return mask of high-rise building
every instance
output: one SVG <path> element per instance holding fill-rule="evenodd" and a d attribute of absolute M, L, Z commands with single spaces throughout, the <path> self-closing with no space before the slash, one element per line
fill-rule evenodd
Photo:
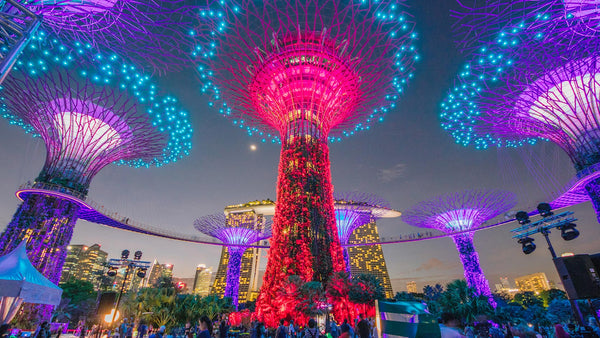
<path fill-rule="evenodd" d="M 417 293 L 417 285 L 415 281 L 411 281 L 406 283 L 407 288 L 407 292 L 410 293 Z"/>
<path fill-rule="evenodd" d="M 244 204 L 232 205 L 225 207 L 226 218 L 229 226 L 234 227 L 247 227 L 255 228 L 264 224 L 263 219 L 266 215 L 272 215 L 274 211 L 274 202 L 269 200 L 254 201 Z M 260 248 L 248 248 L 244 253 L 242 259 L 239 286 L 238 303 L 255 300 L 258 295 L 258 269 L 260 262 Z M 228 247 L 223 246 L 219 265 L 213 285 L 211 293 L 222 297 L 225 293 L 227 269 L 229 259 Z"/>
<path fill-rule="evenodd" d="M 155 259 L 149 271 L 143 284 L 150 287 L 156 284 L 159 279 L 163 277 L 173 278 L 173 264 L 161 264 Z"/>
<path fill-rule="evenodd" d="M 536 273 L 528 275 L 515 278 L 515 282 L 517 287 L 521 291 L 531 291 L 537 293 L 546 290 L 550 290 L 550 285 L 545 273 L 541 272 L 540 273 Z"/>
<path fill-rule="evenodd" d="M 504 289 L 511 289 L 508 277 L 500 277 L 501 284 Z"/>
<path fill-rule="evenodd" d="M 60 282 L 66 282 L 74 280 L 84 280 L 92 283 L 97 287 L 98 278 L 104 273 L 104 266 L 107 260 L 108 253 L 100 249 L 102 247 L 98 244 L 93 244 L 92 246 L 82 245 L 69 245 L 67 248 L 67 254 L 61 275 Z"/>
<path fill-rule="evenodd" d="M 351 274 L 354 276 L 365 273 L 374 275 L 378 277 L 384 289 L 386 298 L 393 298 L 394 295 L 386 263 L 381 245 L 369 245 L 367 246 L 352 246 L 348 248 L 351 268 Z M 369 223 L 356 229 L 351 236 L 349 243 L 353 244 L 379 242 L 380 238 L 378 232 L 375 220 L 371 219 Z"/>
<path fill-rule="evenodd" d="M 207 268 L 205 264 L 201 264 L 197 267 L 196 271 L 192 290 L 194 294 L 201 296 L 205 296 L 209 295 L 210 291 L 210 284 L 212 277 L 212 268 Z"/>

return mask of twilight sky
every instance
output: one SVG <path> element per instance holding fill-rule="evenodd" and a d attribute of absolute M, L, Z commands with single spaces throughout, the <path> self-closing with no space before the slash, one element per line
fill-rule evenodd
<path fill-rule="evenodd" d="M 330 146 L 333 184 L 340 191 L 358 190 L 377 194 L 391 202 L 392 207 L 402 211 L 421 201 L 442 193 L 474 188 L 506 189 L 518 194 L 519 208 L 534 208 L 539 202 L 548 200 L 546 193 L 567 183 L 574 172 L 566 155 L 552 144 L 540 144 L 526 149 L 479 151 L 454 144 L 453 139 L 440 128 L 438 118 L 439 106 L 458 69 L 465 59 L 456 49 L 452 41 L 449 11 L 456 2 L 447 0 L 411 1 L 422 58 L 416 66 L 415 78 L 396 107 L 382 123 L 365 132 Z M 198 82 L 190 71 L 161 77 L 162 88 L 173 93 L 192 114 L 195 131 L 192 155 L 176 164 L 161 168 L 136 169 L 111 165 L 102 170 L 92 182 L 89 198 L 106 207 L 139 222 L 185 233 L 194 233 L 193 221 L 200 216 L 222 211 L 224 206 L 265 198 L 275 199 L 275 188 L 280 146 L 260 143 L 259 139 L 248 136 L 207 105 L 206 99 L 199 94 Z M 79 220 L 75 229 L 72 244 L 101 244 L 111 257 L 117 257 L 122 249 L 143 250 L 145 259 L 174 264 L 176 277 L 192 277 L 197 264 L 203 263 L 217 268 L 221 247 L 190 244 L 129 233 Z M 395 292 L 405 290 L 407 281 L 416 280 L 419 288 L 429 283 L 444 283 L 462 276 L 462 267 L 451 239 L 444 238 L 407 244 L 385 245 L 384 251 Z M 483 269 L 492 287 L 503 276 L 513 277 L 536 272 L 545 272 L 551 280 L 559 280 L 541 235 L 534 236 L 539 249 L 526 257 L 509 232 L 513 224 L 476 233 L 475 240 Z M 44 144 L 3 120 L 0 124 L 0 224 L 7 225 L 18 205 L 14 192 L 19 185 L 35 178 L 43 166 L 45 151 Z M 567 243 L 555 232 L 551 236 L 557 252 L 592 253 L 600 252 L 600 228 L 590 203 L 569 208 L 576 212 L 581 237 Z M 391 236 L 416 230 L 398 219 L 379 221 L 380 235 Z M 532 158 L 539 168 L 547 169 L 550 175 L 531 175 L 522 158 Z M 538 181 L 547 181 L 547 188 L 540 188 Z M 257 145 L 257 151 L 249 150 L 252 143 Z"/>

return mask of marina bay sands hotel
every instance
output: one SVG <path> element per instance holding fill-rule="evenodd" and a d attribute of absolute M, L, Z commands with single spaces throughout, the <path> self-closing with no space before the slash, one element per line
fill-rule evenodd
<path fill-rule="evenodd" d="M 387 298 L 392 298 L 394 295 L 392 290 L 391 283 L 381 245 L 370 245 L 366 246 L 350 246 L 348 251 L 349 255 L 352 275 L 365 273 L 377 276 L 381 282 Z M 231 227 L 254 227 L 258 224 L 262 224 L 262 218 L 274 216 L 275 204 L 272 200 L 258 200 L 243 204 L 231 205 L 224 208 L 227 221 Z M 262 248 L 249 248 L 245 251 L 242 261 L 239 292 L 239 303 L 256 300 L 262 278 L 259 274 L 261 261 Z M 369 223 L 358 228 L 354 231 L 350 239 L 350 244 L 379 242 L 379 235 L 375 218 L 371 218 Z M 222 297 L 225 290 L 227 268 L 229 256 L 227 247 L 223 247 L 219 265 L 211 292 Z"/>

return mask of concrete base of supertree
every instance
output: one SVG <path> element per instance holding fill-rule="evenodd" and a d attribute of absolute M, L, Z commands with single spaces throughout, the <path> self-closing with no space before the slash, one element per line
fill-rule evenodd
<path fill-rule="evenodd" d="M 26 245 L 28 256 L 32 264 L 46 277 L 55 284 L 59 282 L 63 265 L 67 254 L 67 245 L 70 243 L 80 207 L 73 202 L 55 197 L 39 194 L 26 196 L 24 202 L 19 206 L 10 223 L 0 237 L 0 255 L 6 254 L 18 246 L 23 240 L 28 241 Z"/>
<path fill-rule="evenodd" d="M 474 232 L 453 235 L 452 238 L 457 248 L 464 270 L 464 275 L 469 287 L 474 288 L 477 294 L 487 296 L 492 306 L 494 307 L 497 305 L 493 299 L 489 284 L 480 266 L 478 254 L 475 249 L 473 242 Z"/>
<path fill-rule="evenodd" d="M 345 271 L 343 255 L 337 232 L 328 148 L 325 140 L 307 136 L 295 136 L 285 141 L 282 147 L 277 188 L 277 203 L 273 223 L 273 236 L 270 240 L 269 258 L 259 298 L 256 306 L 258 318 L 264 321 L 269 326 L 277 326 L 277 319 L 287 316 L 278 309 L 277 295 L 291 275 L 296 275 L 305 281 L 318 281 L 325 284 L 334 272 Z M 290 310 L 295 306 L 285 306 Z"/>
<path fill-rule="evenodd" d="M 244 252 L 246 249 L 246 247 L 229 247 L 229 257 L 227 270 L 226 285 L 224 296 L 232 298 L 232 303 L 236 310 L 238 309 L 238 304 L 240 281 L 240 277 L 241 265 Z"/>
<path fill-rule="evenodd" d="M 600 223 L 600 177 L 589 182 L 585 187 L 593 206 L 596 213 L 598 222 Z"/>

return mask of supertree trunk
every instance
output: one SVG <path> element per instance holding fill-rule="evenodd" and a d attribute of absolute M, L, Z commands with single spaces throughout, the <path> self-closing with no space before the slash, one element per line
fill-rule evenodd
<path fill-rule="evenodd" d="M 236 310 L 238 309 L 238 304 L 240 280 L 240 276 L 241 266 L 243 255 L 247 247 L 229 247 L 229 258 L 227 270 L 226 285 L 224 296 L 232 298 L 232 302 Z"/>
<path fill-rule="evenodd" d="M 346 272 L 347 272 L 349 277 L 351 278 L 352 275 L 351 270 L 350 259 L 348 249 L 348 247 L 344 247 L 342 248 L 343 252 L 343 256 L 345 264 Z"/>
<path fill-rule="evenodd" d="M 21 241 L 26 240 L 28 256 L 35 267 L 53 283 L 58 284 L 67 252 L 66 248 L 72 238 L 73 230 L 78 216 L 79 206 L 73 202 L 55 197 L 43 195 L 32 195 L 27 196 L 14 215 L 12 220 L 0 237 L 0 254 L 4 255 L 14 249 Z"/>
<path fill-rule="evenodd" d="M 318 281 L 326 284 L 332 273 L 346 270 L 336 227 L 328 148 L 324 140 L 309 136 L 289 137 L 282 147 L 277 188 L 277 202 L 274 220 L 269 259 L 257 308 L 259 318 L 263 318 L 269 326 L 276 325 L 271 320 L 293 314 L 281 314 L 273 302 L 276 298 L 276 294 L 291 275 L 297 275 L 305 281 Z"/>
<path fill-rule="evenodd" d="M 489 297 L 491 305 L 495 307 L 495 303 L 492 298 L 492 294 L 487 280 L 480 266 L 478 254 L 475 249 L 473 242 L 474 233 L 465 233 L 451 236 L 457 248 L 464 270 L 464 275 L 468 285 L 476 290 L 477 294 Z"/>

